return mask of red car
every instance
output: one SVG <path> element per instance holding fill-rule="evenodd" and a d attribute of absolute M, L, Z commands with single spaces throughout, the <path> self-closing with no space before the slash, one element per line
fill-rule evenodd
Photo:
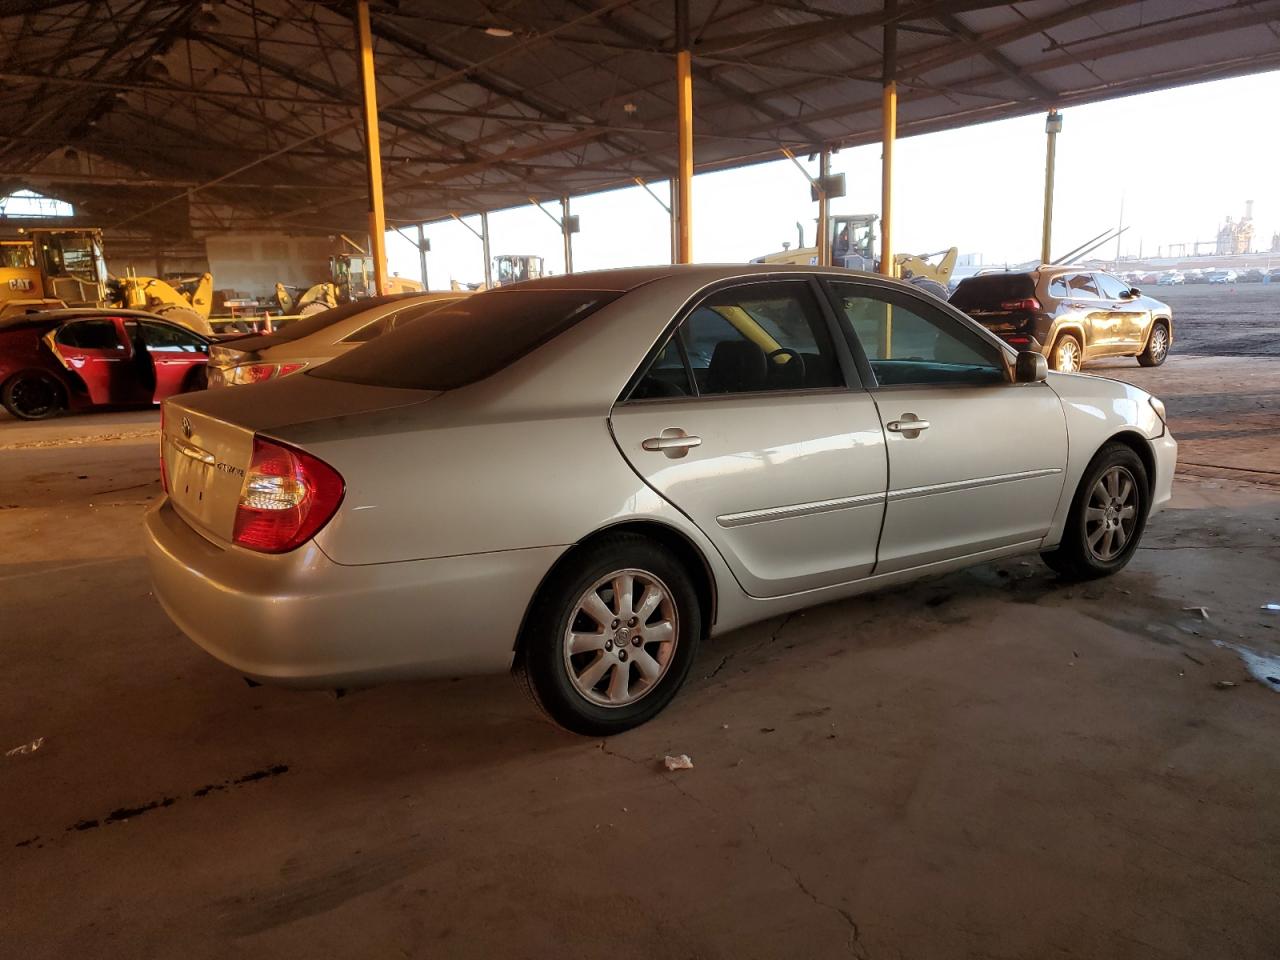
<path fill-rule="evenodd" d="M 127 310 L 69 309 L 17 315 L 0 319 L 0 402 L 11 415 L 23 419 L 43 419 L 64 410 L 79 410 L 101 405 L 157 404 L 171 395 L 204 388 L 210 338 L 147 312 Z"/>

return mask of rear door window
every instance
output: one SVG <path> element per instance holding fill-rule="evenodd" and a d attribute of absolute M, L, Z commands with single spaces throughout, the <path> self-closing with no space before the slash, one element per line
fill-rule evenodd
<path fill-rule="evenodd" d="M 150 352 L 188 353 L 207 352 L 207 346 L 204 340 L 191 332 L 170 324 L 144 320 L 142 321 L 125 321 L 126 335 L 132 340 L 138 335 L 140 327 L 142 341 Z"/>
<path fill-rule="evenodd" d="M 1070 296 L 1075 298 L 1096 300 L 1102 298 L 1094 278 L 1092 274 L 1076 274 L 1068 276 L 1067 283 Z"/>
<path fill-rule="evenodd" d="M 119 337 L 114 319 L 104 319 L 74 321 L 63 326 L 55 336 L 55 341 L 60 345 L 81 349 L 114 350 L 124 351 L 125 348 Z"/>
<path fill-rule="evenodd" d="M 1066 277 L 1059 276 L 1052 279 L 1049 286 L 1049 295 L 1058 299 L 1066 299 L 1069 295 Z"/>
<path fill-rule="evenodd" d="M 737 285 L 712 293 L 692 310 L 632 389 L 629 400 L 839 388 L 846 386 L 831 331 L 808 281 L 777 281 Z"/>

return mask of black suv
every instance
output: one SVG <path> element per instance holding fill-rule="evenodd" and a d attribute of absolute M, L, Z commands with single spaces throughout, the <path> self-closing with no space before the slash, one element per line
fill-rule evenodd
<path fill-rule="evenodd" d="M 1140 290 L 1109 274 L 1077 266 L 1044 266 L 1027 272 L 982 274 L 962 280 L 949 301 L 1018 350 L 1033 350 L 1045 354 L 1053 370 L 1076 372 L 1083 363 L 1104 357 L 1136 356 L 1142 366 L 1158 366 L 1166 360 L 1173 336 L 1170 306 L 1142 294 Z"/>

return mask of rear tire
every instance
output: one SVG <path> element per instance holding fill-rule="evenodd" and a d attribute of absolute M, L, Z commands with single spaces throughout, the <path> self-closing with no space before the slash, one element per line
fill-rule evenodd
<path fill-rule="evenodd" d="M 62 384 L 53 376 L 42 371 L 28 371 L 16 374 L 7 381 L 0 392 L 0 402 L 11 415 L 21 420 L 39 420 L 53 417 L 66 408 L 66 395 Z"/>
<path fill-rule="evenodd" d="M 1169 336 L 1167 324 L 1163 321 L 1156 321 L 1153 325 L 1143 352 L 1137 356 L 1139 364 L 1144 367 L 1154 367 L 1162 365 L 1167 358 L 1169 347 Z"/>
<path fill-rule="evenodd" d="M 697 652 L 702 630 L 702 613 L 692 580 L 681 563 L 657 543 L 636 534 L 615 534 L 588 545 L 551 575 L 534 600 L 526 619 L 514 670 L 517 679 L 534 701 L 552 720 L 569 730 L 587 736 L 610 736 L 643 724 L 661 712 L 675 696 L 687 676 Z"/>
<path fill-rule="evenodd" d="M 1063 333 L 1058 338 L 1049 356 L 1049 363 L 1052 369 L 1061 372 L 1079 372 L 1083 361 L 1083 350 L 1081 342 L 1073 333 Z"/>
<path fill-rule="evenodd" d="M 1073 499 L 1060 544 L 1053 550 L 1042 553 L 1042 559 L 1065 579 L 1077 581 L 1094 579 L 1116 573 L 1130 561 L 1145 529 L 1151 498 L 1147 472 L 1142 460 L 1129 446 L 1111 441 L 1102 447 L 1086 469 Z"/>

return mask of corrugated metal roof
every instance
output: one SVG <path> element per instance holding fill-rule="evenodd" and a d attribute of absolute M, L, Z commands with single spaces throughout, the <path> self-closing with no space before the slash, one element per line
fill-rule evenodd
<path fill-rule="evenodd" d="M 26 186 L 70 200 L 96 223 L 180 235 L 261 227 L 328 232 L 362 226 L 366 190 L 351 1 L 227 0 L 204 4 L 166 0 L 0 0 L 0 102 L 11 122 L 0 136 L 0 190 Z M 670 176 L 675 166 L 674 18 L 672 0 L 544 0 L 533 2 L 404 0 L 373 4 L 387 212 L 392 223 L 424 220 Z M 1030 0 L 1015 4 L 953 0 L 899 0 L 897 18 L 900 135 L 908 135 L 1207 79 L 1280 68 L 1280 0 Z M 866 0 L 690 0 L 694 58 L 696 161 L 699 170 L 776 158 L 782 145 L 800 151 L 879 140 L 884 5 Z"/>

